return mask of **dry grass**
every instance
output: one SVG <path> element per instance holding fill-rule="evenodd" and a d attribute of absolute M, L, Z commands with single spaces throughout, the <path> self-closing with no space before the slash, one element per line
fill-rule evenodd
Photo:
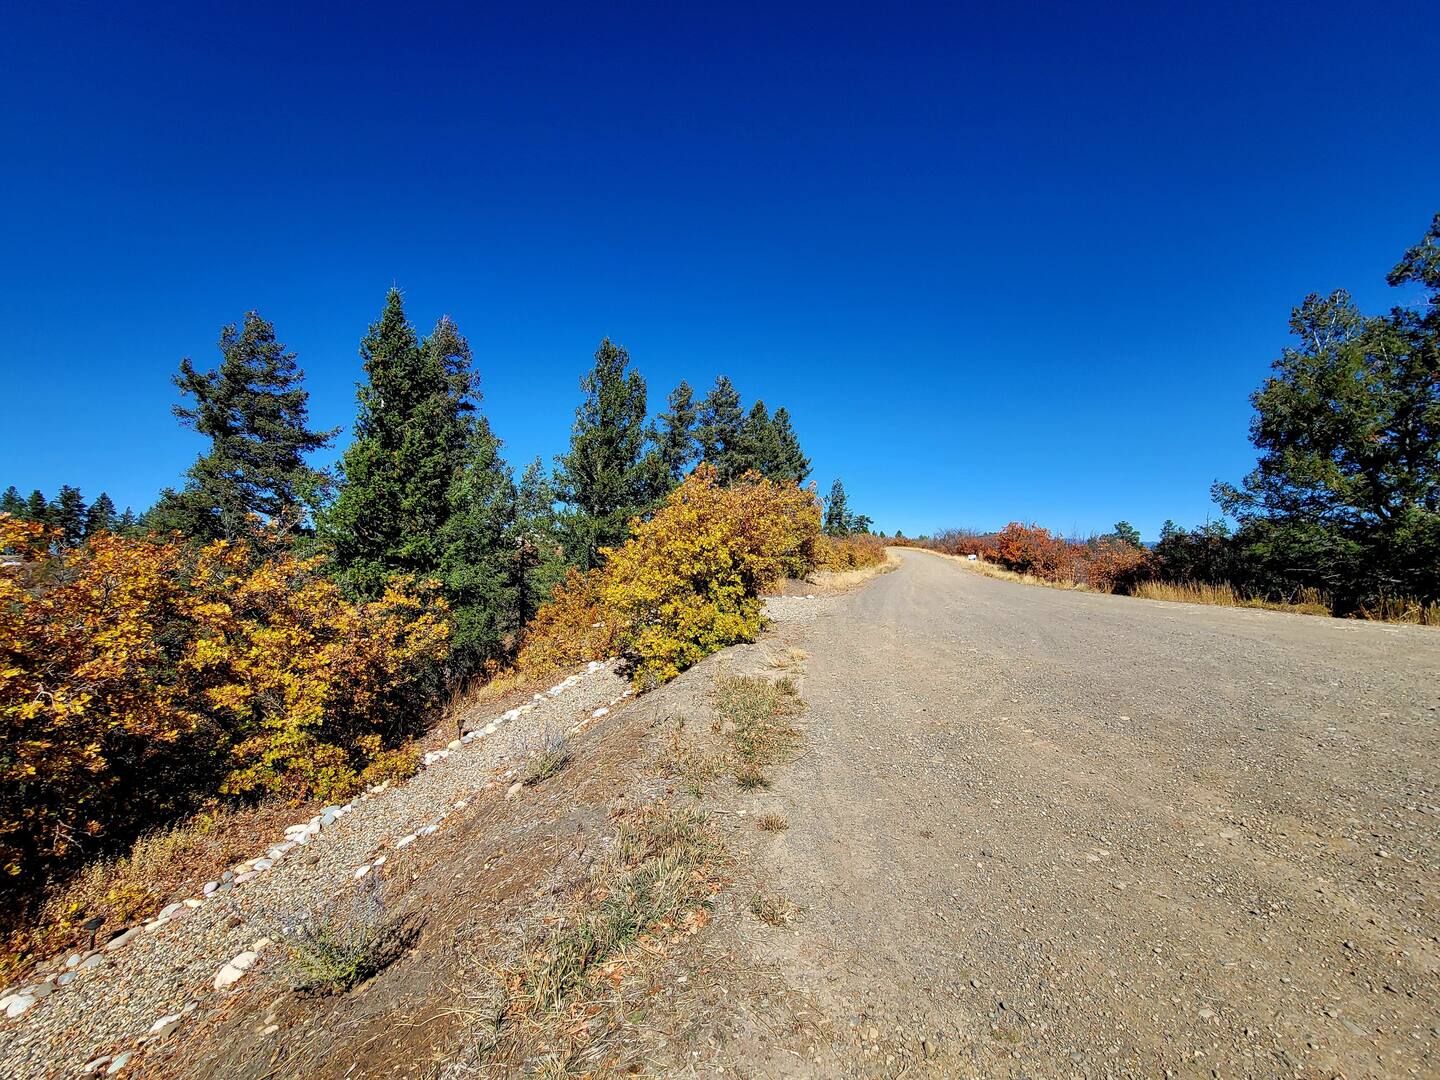
<path fill-rule="evenodd" d="M 1372 620 L 1430 626 L 1440 626 L 1440 602 L 1425 604 L 1419 601 L 1394 598 L 1386 598 L 1373 607 L 1362 609 L 1361 617 Z"/>
<path fill-rule="evenodd" d="M 1313 615 L 1330 616 L 1332 611 L 1322 594 L 1315 590 L 1304 590 L 1291 602 L 1274 601 L 1245 595 L 1229 585 L 1181 584 L 1158 582 L 1143 582 L 1138 585 L 1133 594 L 1138 598 L 1219 606 L 1244 607 Z"/>
<path fill-rule="evenodd" d="M 760 921 L 771 927 L 785 927 L 790 925 L 799 917 L 800 911 L 793 903 L 781 897 L 764 895 L 758 892 L 752 896 L 749 906 L 750 913 Z"/>
<path fill-rule="evenodd" d="M 592 969 L 616 956 L 658 925 L 676 920 L 709 897 L 709 869 L 718 852 L 702 814 L 693 810 L 674 810 L 659 803 L 646 809 L 635 824 L 623 825 L 618 836 L 618 859 L 599 870 L 592 880 L 584 902 L 538 946 L 520 980 L 524 1005 L 531 1011 L 548 1012 L 565 1002 L 582 984 Z"/>
<path fill-rule="evenodd" d="M 761 815 L 756 821 L 757 829 L 768 832 L 780 832 L 789 829 L 788 821 L 777 812 L 770 811 Z"/>
<path fill-rule="evenodd" d="M 0 980 L 18 966 L 64 949 L 88 944 L 90 932 L 84 925 L 91 920 L 102 920 L 96 941 L 104 941 L 123 928 L 149 916 L 177 895 L 195 895 L 203 882 L 217 876 L 228 866 L 255 853 L 280 828 L 276 820 L 293 821 L 296 809 L 268 805 L 258 809 L 203 812 L 175 826 L 142 835 L 123 856 L 93 861 L 53 888 L 36 913 L 32 926 L 13 929 L 0 952 Z"/>
<path fill-rule="evenodd" d="M 359 888 L 344 894 L 321 910 L 278 930 L 275 935 L 286 949 L 295 989 L 321 993 L 344 993 L 382 971 L 397 959 L 418 937 L 418 927 L 409 921 L 390 917 L 382 900 L 379 875 L 369 875 Z"/>
<path fill-rule="evenodd" d="M 569 764 L 572 756 L 568 741 L 561 736 L 551 740 L 527 760 L 520 775 L 520 781 L 526 786 L 534 786 L 559 773 Z"/>
<path fill-rule="evenodd" d="M 963 556 L 938 553 L 943 557 L 957 562 L 966 568 L 987 577 L 1019 583 L 1069 591 L 1092 591 L 1089 586 L 1071 581 L 1054 581 L 1035 575 L 1013 571 L 983 559 L 972 560 Z"/>
<path fill-rule="evenodd" d="M 727 740 L 730 771 L 741 789 L 752 790 L 769 786 L 768 770 L 792 756 L 801 734 L 791 721 L 804 710 L 804 703 L 790 678 L 775 680 L 745 676 L 729 676 L 716 679 L 715 708 L 719 718 L 714 729 Z"/>

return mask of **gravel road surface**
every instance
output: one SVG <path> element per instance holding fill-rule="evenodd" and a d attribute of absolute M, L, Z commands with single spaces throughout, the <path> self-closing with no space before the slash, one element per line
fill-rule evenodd
<path fill-rule="evenodd" d="M 933 553 L 903 550 L 901 569 L 822 606 L 806 632 L 809 747 L 775 786 L 792 827 L 764 856 L 760 874 L 805 912 L 792 930 L 764 935 L 756 950 L 852 1035 L 852 1046 L 809 1072 L 893 1076 L 902 1057 L 942 1076 L 1390 1077 L 1440 1075 L 1440 968 L 1437 833 L 1440 817 L 1440 631 L 1058 591 L 992 580 Z"/>

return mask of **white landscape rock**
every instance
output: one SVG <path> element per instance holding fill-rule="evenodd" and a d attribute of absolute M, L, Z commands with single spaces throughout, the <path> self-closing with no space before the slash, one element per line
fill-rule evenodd
<path fill-rule="evenodd" d="M 610 708 L 601 706 L 592 712 L 591 717 L 597 719 L 602 717 L 608 714 Z"/>
<path fill-rule="evenodd" d="M 239 954 L 230 961 L 221 967 L 214 978 L 214 988 L 218 991 L 226 989 L 242 978 L 245 973 L 252 968 L 258 959 L 258 951 L 248 950 Z"/>
<path fill-rule="evenodd" d="M 371 871 L 371 865 L 368 863 L 357 868 L 354 873 L 354 879 L 358 881 L 365 877 Z"/>
<path fill-rule="evenodd" d="M 124 1069 L 133 1055 L 134 1051 L 126 1051 L 116 1056 L 110 1063 L 106 1071 L 107 1075 L 115 1074 Z"/>
<path fill-rule="evenodd" d="M 163 1038 L 176 1031 L 182 1020 L 181 1014 L 170 1014 L 159 1019 L 149 1029 L 148 1035 L 157 1038 Z"/>
<path fill-rule="evenodd" d="M 414 842 L 418 838 L 414 832 L 398 839 L 395 845 L 397 849 L 403 848 Z"/>

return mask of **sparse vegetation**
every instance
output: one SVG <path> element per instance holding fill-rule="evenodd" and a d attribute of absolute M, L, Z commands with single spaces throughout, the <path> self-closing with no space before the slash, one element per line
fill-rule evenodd
<path fill-rule="evenodd" d="M 769 786 L 768 770 L 794 753 L 800 732 L 792 722 L 805 708 L 792 679 L 771 680 L 759 677 L 734 676 L 716 679 L 715 706 L 718 717 L 715 730 L 727 740 L 727 761 L 737 784 L 743 789 L 752 790 Z"/>
<path fill-rule="evenodd" d="M 567 766 L 571 759 L 571 751 L 568 741 L 562 737 L 556 737 L 548 740 L 545 746 L 528 758 L 521 773 L 520 780 L 526 786 L 534 786 L 557 774 Z"/>
<path fill-rule="evenodd" d="M 621 826 L 617 842 L 617 858 L 596 873 L 581 904 L 542 941 L 520 979 L 525 1005 L 544 1012 L 562 1004 L 596 965 L 616 955 L 654 928 L 676 920 L 709 898 L 709 869 L 718 852 L 703 815 L 696 811 L 657 804 L 645 808 L 636 821 Z"/>
<path fill-rule="evenodd" d="M 390 916 L 382 899 L 380 878 L 373 874 L 322 911 L 299 920 L 279 931 L 276 939 L 285 947 L 297 989 L 320 993 L 344 993 L 388 967 L 406 950 L 418 934 L 412 922 Z"/>
<path fill-rule="evenodd" d="M 788 830 L 789 824 L 785 817 L 774 811 L 767 811 L 758 818 L 756 823 L 759 830 L 769 832 L 780 832 Z"/>
<path fill-rule="evenodd" d="M 769 926 L 778 928 L 791 925 L 799 917 L 800 911 L 793 903 L 781 897 L 756 892 L 751 898 L 749 905 L 749 911 L 755 918 Z"/>

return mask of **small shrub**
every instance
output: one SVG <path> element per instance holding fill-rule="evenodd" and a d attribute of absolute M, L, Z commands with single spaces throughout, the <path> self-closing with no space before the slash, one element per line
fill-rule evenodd
<path fill-rule="evenodd" d="M 571 759 L 571 753 L 568 742 L 563 737 L 552 740 L 528 759 L 520 777 L 521 782 L 527 786 L 534 786 L 555 775 L 564 769 Z"/>
<path fill-rule="evenodd" d="M 870 534 L 861 533 L 840 537 L 820 535 L 816 547 L 816 566 L 820 570 L 842 571 L 865 568 L 882 564 L 886 557 L 884 540 Z"/>
<path fill-rule="evenodd" d="M 752 790 L 770 786 L 766 770 L 788 758 L 798 743 L 800 733 L 791 721 L 805 706 L 789 677 L 773 681 L 756 677 L 724 677 L 716 680 L 715 706 L 718 717 L 717 730 L 728 738 L 731 770 L 740 788 Z"/>
<path fill-rule="evenodd" d="M 372 873 L 348 895 L 319 912 L 279 931 L 278 939 L 286 949 L 297 989 L 322 993 L 343 993 L 388 967 L 412 944 L 417 932 L 411 922 L 389 917 L 382 899 L 380 878 Z"/>
<path fill-rule="evenodd" d="M 780 897 L 764 895 L 758 892 L 752 895 L 749 906 L 750 913 L 760 921 L 772 927 L 784 927 L 790 925 L 798 918 L 799 910 L 793 903 Z"/>

